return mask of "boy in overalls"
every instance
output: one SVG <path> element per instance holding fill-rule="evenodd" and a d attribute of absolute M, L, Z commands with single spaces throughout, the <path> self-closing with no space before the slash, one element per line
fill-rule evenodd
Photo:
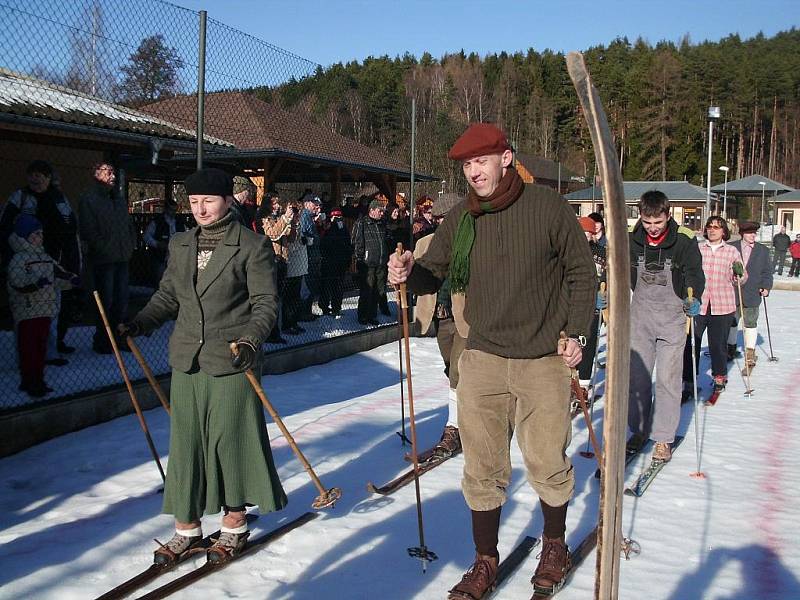
<path fill-rule="evenodd" d="M 653 460 L 670 461 L 671 447 L 679 421 L 682 380 L 682 360 L 686 339 L 686 317 L 698 314 L 705 281 L 700 253 L 694 232 L 677 224 L 670 216 L 670 203 L 666 195 L 658 191 L 647 191 L 639 200 L 640 219 L 630 235 L 631 286 L 632 290 L 629 406 L 628 423 L 632 433 L 627 446 L 628 452 L 638 452 L 649 437 L 655 441 Z M 654 365 L 656 369 L 655 391 L 652 382 Z M 688 298 L 688 287 L 693 288 L 693 299 Z"/>

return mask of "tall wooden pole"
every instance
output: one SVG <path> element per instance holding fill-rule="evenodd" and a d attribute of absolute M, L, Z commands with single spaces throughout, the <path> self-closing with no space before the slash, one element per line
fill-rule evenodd
<path fill-rule="evenodd" d="M 614 600 L 617 596 L 619 585 L 619 565 L 622 542 L 622 506 L 624 479 L 624 467 L 628 404 L 630 333 L 630 265 L 628 232 L 622 178 L 612 135 L 598 94 L 592 83 L 581 53 L 572 52 L 567 55 L 567 66 L 589 128 L 602 179 L 606 230 L 608 240 L 607 255 L 608 295 L 607 362 L 604 430 L 604 475 L 601 484 L 595 591 L 595 600 Z"/>

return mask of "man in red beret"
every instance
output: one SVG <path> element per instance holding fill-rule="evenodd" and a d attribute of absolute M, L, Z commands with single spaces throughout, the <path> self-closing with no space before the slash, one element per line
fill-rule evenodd
<path fill-rule="evenodd" d="M 755 348 L 758 335 L 757 326 L 760 305 L 763 297 L 768 296 L 773 285 L 773 270 L 770 262 L 769 251 L 765 246 L 755 241 L 759 224 L 752 221 L 741 221 L 738 226 L 741 239 L 731 243 L 740 253 L 749 278 L 742 284 L 742 298 L 739 297 L 738 289 L 734 290 L 738 306 L 743 306 L 744 322 L 742 326 L 745 350 L 746 369 L 749 374 L 755 366 L 756 362 Z M 728 355 L 730 361 L 735 357 L 738 333 L 737 326 L 737 318 L 741 311 L 737 310 L 734 317 L 734 321 L 729 331 L 728 342 Z"/>
<path fill-rule="evenodd" d="M 478 599 L 495 584 L 499 556 L 497 548 L 501 509 L 511 477 L 510 440 L 515 432 L 524 459 L 529 481 L 540 498 L 544 519 L 542 556 L 533 579 L 535 590 L 550 594 L 562 585 L 570 566 L 565 538 L 567 505 L 574 490 L 574 472 L 565 452 L 572 434 L 569 410 L 570 370 L 578 366 L 595 303 L 595 270 L 586 240 L 571 208 L 552 188 L 525 184 L 513 166 L 513 151 L 504 133 L 492 124 L 472 124 L 447 153 L 460 164 L 470 189 L 466 202 L 450 211 L 437 231 L 425 256 L 415 261 L 410 252 L 389 258 L 389 279 L 394 285 L 406 281 L 413 292 L 423 294 L 435 292 L 447 277 L 453 293 L 466 294 L 465 319 L 470 325 L 466 348 L 459 359 L 458 422 L 465 460 L 462 489 L 472 516 L 472 530 L 476 551 L 475 562 L 450 592 L 450 599 Z M 569 338 L 560 342 L 562 330 Z"/>

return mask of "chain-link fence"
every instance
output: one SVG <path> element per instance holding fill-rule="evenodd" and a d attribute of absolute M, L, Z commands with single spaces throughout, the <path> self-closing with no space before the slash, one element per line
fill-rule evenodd
<path fill-rule="evenodd" d="M 90 291 L 100 290 L 112 325 L 130 318 L 146 303 L 157 286 L 167 261 L 166 244 L 171 235 L 194 226 L 182 180 L 196 168 L 200 152 L 204 165 L 222 168 L 235 176 L 235 209 L 247 226 L 272 238 L 282 307 L 278 324 L 264 348 L 267 353 L 396 322 L 395 298 L 385 285 L 385 269 L 377 264 L 395 244 L 411 237 L 397 185 L 410 180 L 407 163 L 345 138 L 312 119 L 313 106 L 299 106 L 287 96 L 320 66 L 208 18 L 205 29 L 199 14 L 158 0 L 110 1 L 0 0 L 4 34 L 0 38 L 0 252 L 0 411 L 119 386 L 122 381 Z M 138 344 L 156 375 L 168 372 L 167 343 L 171 322 Z M 197 147 L 198 89 L 201 33 L 205 34 L 203 144 Z M 374 198 L 399 200 L 386 211 L 395 216 L 376 225 L 367 213 Z M 127 351 L 123 355 L 134 380 L 144 375 Z M 360 218 L 367 227 L 355 227 Z"/>

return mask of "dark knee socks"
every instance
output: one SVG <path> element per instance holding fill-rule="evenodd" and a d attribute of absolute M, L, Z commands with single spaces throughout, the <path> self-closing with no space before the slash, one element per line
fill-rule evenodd
<path fill-rule="evenodd" d="M 488 511 L 471 511 L 473 536 L 476 552 L 481 555 L 487 556 L 500 557 L 497 549 L 501 507 L 496 508 Z"/>
<path fill-rule="evenodd" d="M 566 528 L 566 516 L 568 503 L 555 507 L 550 506 L 540 499 L 541 506 L 544 518 L 544 523 L 543 534 L 548 538 L 561 538 L 565 536 Z"/>

